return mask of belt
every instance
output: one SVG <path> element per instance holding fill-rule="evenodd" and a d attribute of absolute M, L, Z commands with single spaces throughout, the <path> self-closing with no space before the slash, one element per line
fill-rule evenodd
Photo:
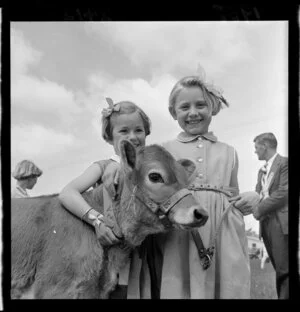
<path fill-rule="evenodd" d="M 188 188 L 189 190 L 198 191 L 204 190 L 205 191 L 212 191 L 222 193 L 227 196 L 230 197 L 231 197 L 238 194 L 238 188 L 236 187 L 228 187 L 220 186 L 209 184 L 190 184 Z"/>

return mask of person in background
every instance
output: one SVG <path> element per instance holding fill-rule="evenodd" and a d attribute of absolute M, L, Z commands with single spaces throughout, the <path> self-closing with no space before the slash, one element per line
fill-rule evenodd
<path fill-rule="evenodd" d="M 255 151 L 259 160 L 265 160 L 264 166 L 259 170 L 256 188 L 256 192 L 260 195 L 261 199 L 259 205 L 253 209 L 253 217 L 260 222 L 260 237 L 262 237 L 272 264 L 276 272 L 276 282 L 277 294 L 279 299 L 289 299 L 289 267 L 288 236 L 288 158 L 280 156 L 277 152 L 277 140 L 273 133 L 264 133 L 254 137 Z"/>
<path fill-rule="evenodd" d="M 37 167 L 32 161 L 27 160 L 23 160 L 17 164 L 12 174 L 13 177 L 17 180 L 16 185 L 12 191 L 11 197 L 14 198 L 20 198 L 29 197 L 29 196 L 26 190 L 29 189 L 29 190 L 33 189 L 33 188 L 37 182 L 38 177 L 39 177 L 43 174 L 42 170 Z"/>

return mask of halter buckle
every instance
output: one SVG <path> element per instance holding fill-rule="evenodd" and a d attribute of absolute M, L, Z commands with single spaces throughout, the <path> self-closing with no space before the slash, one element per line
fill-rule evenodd
<path fill-rule="evenodd" d="M 168 218 L 166 214 L 160 210 L 158 210 L 159 214 L 158 212 L 158 217 L 163 225 L 164 225 L 165 228 L 172 228 L 173 226 L 173 225 L 169 219 Z"/>
<path fill-rule="evenodd" d="M 212 260 L 212 259 L 214 252 L 214 247 L 210 247 L 212 248 L 208 248 L 201 252 L 200 258 L 201 264 L 204 270 L 206 270 L 210 267 Z"/>

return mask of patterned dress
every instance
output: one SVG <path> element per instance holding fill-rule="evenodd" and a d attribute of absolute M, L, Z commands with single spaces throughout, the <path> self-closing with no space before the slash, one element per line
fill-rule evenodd
<path fill-rule="evenodd" d="M 193 191 L 195 197 L 203 207 L 207 209 L 209 218 L 206 224 L 198 230 L 206 248 L 215 243 L 215 250 L 211 266 L 206 270 L 202 269 L 195 243 L 190 232 L 177 229 L 167 233 L 157 235 L 156 239 L 159 252 L 163 254 L 163 262 L 161 268 L 160 299 L 179 299 L 250 299 L 250 270 L 244 221 L 242 213 L 229 204 L 228 197 L 224 193 L 212 190 L 217 189 L 230 190 L 233 196 L 238 193 L 237 173 L 238 169 L 237 157 L 234 148 L 224 143 L 218 142 L 216 137 L 210 132 L 202 136 L 198 135 L 191 136 L 181 132 L 176 139 L 168 142 L 163 145 L 176 159 L 190 159 L 196 164 L 196 170 L 193 175 L 194 179 L 192 183 L 197 190 Z M 142 257 L 135 253 L 131 265 L 128 289 L 128 298 L 151 298 L 151 287 L 147 256 Z M 201 188 L 205 186 L 209 186 L 209 189 Z"/>
<path fill-rule="evenodd" d="M 110 159 L 102 160 L 95 162 L 99 167 L 101 170 L 101 177 L 94 186 L 94 188 L 103 183 L 105 178 L 111 180 L 110 173 L 114 174 L 114 167 L 110 167 L 110 165 L 114 163 L 119 165 L 120 163 L 120 157 L 116 155 L 112 155 Z M 108 190 L 105 188 L 109 185 L 105 184 L 107 185 L 103 188 L 103 194 L 104 214 L 107 218 L 108 216 L 109 218 L 107 209 L 112 205 L 112 199 L 110 195 L 114 190 L 113 191 L 114 185 L 110 185 L 109 187 L 113 189 Z M 118 284 L 121 285 L 127 285 L 128 283 L 128 277 L 130 265 L 130 263 L 129 263 L 119 272 L 118 273 Z M 112 295 L 115 296 L 115 294 Z"/>

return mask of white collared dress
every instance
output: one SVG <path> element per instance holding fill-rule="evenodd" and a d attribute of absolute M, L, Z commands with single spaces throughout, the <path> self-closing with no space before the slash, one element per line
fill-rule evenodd
<path fill-rule="evenodd" d="M 202 268 L 196 246 L 190 232 L 177 229 L 162 235 L 158 234 L 157 239 L 163 254 L 163 262 L 161 270 L 161 282 L 160 299 L 250 299 L 250 268 L 244 219 L 242 213 L 236 209 L 230 209 L 223 219 L 221 227 L 218 229 L 220 221 L 224 213 L 229 206 L 228 197 L 221 192 L 201 189 L 193 191 L 195 198 L 207 209 L 209 218 L 206 224 L 198 229 L 205 247 L 212 246 L 217 229 L 219 234 L 216 240 L 215 253 L 213 257 L 211 266 L 206 270 Z M 162 144 L 176 159 L 191 159 L 196 165 L 196 170 L 193 182 L 195 188 L 207 185 L 213 188 L 221 188 L 231 190 L 233 195 L 238 194 L 237 174 L 238 166 L 237 157 L 234 148 L 217 140 L 217 138 L 210 132 L 201 136 L 190 136 L 185 133 L 180 133 L 175 140 Z M 150 298 L 150 278 L 147 260 L 138 258 L 135 253 L 132 263 L 128 288 L 128 298 Z"/>

